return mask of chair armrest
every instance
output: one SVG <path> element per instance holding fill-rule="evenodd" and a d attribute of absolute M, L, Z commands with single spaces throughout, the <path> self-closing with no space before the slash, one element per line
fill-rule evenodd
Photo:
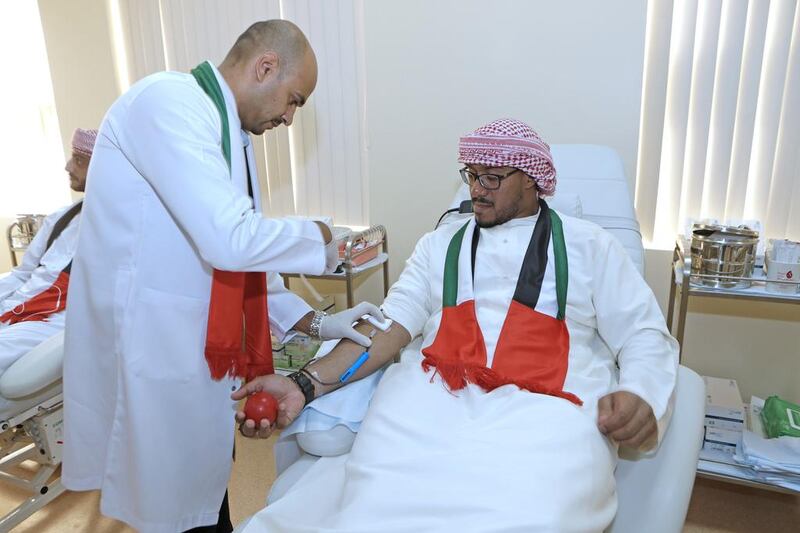
<path fill-rule="evenodd" d="M 652 456 L 620 457 L 615 474 L 619 506 L 615 520 L 605 533 L 625 533 L 631 531 L 647 531 L 651 533 L 676 533 L 681 532 L 688 508 L 694 482 L 699 454 L 703 437 L 703 420 L 705 412 L 705 384 L 698 374 L 684 366 L 679 366 L 673 415 L 658 451 Z"/>
<path fill-rule="evenodd" d="M 13 363 L 0 377 L 0 396 L 9 399 L 16 399 L 25 397 L 33 394 L 61 379 L 62 373 L 64 331 L 63 331 L 46 340 Z"/>
<path fill-rule="evenodd" d="M 305 452 L 311 455 L 322 457 L 333 457 L 349 453 L 355 439 L 356 434 L 347 427 L 343 425 L 337 425 L 327 430 L 312 430 L 297 434 L 297 442 L 299 447 Z"/>

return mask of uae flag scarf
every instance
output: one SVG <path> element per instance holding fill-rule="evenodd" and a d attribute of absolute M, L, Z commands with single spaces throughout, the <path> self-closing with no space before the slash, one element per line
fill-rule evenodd
<path fill-rule="evenodd" d="M 540 199 L 540 213 L 524 258 L 514 294 L 497 343 L 491 368 L 487 367 L 487 354 L 483 336 L 476 317 L 473 287 L 473 274 L 480 231 L 473 218 L 452 237 L 447 250 L 444 267 L 442 317 L 434 342 L 422 351 L 424 358 L 422 365 L 425 372 L 434 367 L 451 390 L 459 390 L 471 382 L 488 391 L 510 383 L 531 392 L 557 396 L 582 406 L 582 401 L 575 395 L 563 390 L 568 368 L 569 336 L 565 320 L 565 313 L 568 285 L 568 264 L 561 220 L 547 205 L 545 201 Z M 548 261 L 547 250 L 552 236 L 558 308 L 556 317 L 536 310 Z"/>
<path fill-rule="evenodd" d="M 259 375 L 274 373 L 268 318 L 266 274 L 262 272 L 231 272 L 214 269 L 213 274 L 205 350 L 205 356 L 212 378 L 218 380 L 226 376 L 251 379 Z M 222 126 L 221 147 L 230 172 L 231 166 L 231 145 L 228 118 L 224 97 L 211 65 L 205 62 L 191 71 L 197 82 L 213 102 L 219 112 Z"/>

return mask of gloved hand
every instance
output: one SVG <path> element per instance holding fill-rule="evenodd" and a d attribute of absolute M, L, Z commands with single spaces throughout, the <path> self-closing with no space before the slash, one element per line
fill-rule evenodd
<path fill-rule="evenodd" d="M 328 274 L 335 272 L 340 262 L 339 260 L 338 241 L 335 239 L 331 239 L 331 242 L 327 244 L 325 249 L 326 257 L 326 262 L 325 273 Z"/>
<path fill-rule="evenodd" d="M 323 221 L 315 220 L 313 222 L 318 226 L 323 238 L 323 243 L 329 239 L 330 239 L 325 246 L 325 252 L 326 260 L 324 274 L 330 274 L 335 272 L 339 264 L 338 249 L 338 241 L 334 238 L 333 229 Z"/>
<path fill-rule="evenodd" d="M 362 316 L 368 313 L 383 323 L 384 317 L 378 307 L 368 302 L 362 302 L 350 309 L 345 310 L 335 314 L 326 316 L 322 318 L 319 329 L 320 337 L 325 340 L 347 338 L 365 347 L 371 346 L 371 340 L 354 329 L 351 325 Z"/>

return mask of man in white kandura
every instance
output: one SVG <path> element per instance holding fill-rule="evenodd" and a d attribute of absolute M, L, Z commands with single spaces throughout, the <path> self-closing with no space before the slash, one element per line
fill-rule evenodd
<path fill-rule="evenodd" d="M 10 367 L 15 361 L 41 343 L 64 329 L 70 268 L 78 239 L 78 232 L 82 199 L 71 205 L 60 209 L 46 217 L 23 257 L 22 263 L 7 276 L 0 280 L 0 374 Z M 72 153 L 65 167 L 70 179 L 70 186 L 73 191 L 81 192 L 85 190 L 87 171 L 98 131 L 77 128 L 74 132 L 71 145 Z"/>
<path fill-rule="evenodd" d="M 338 265 L 338 248 L 326 224 L 297 220 L 263 218 L 250 136 L 283 124 L 290 125 L 295 112 L 309 97 L 317 82 L 316 58 L 304 34 L 291 22 L 276 20 L 256 23 L 240 36 L 218 69 L 206 61 L 189 73 L 159 72 L 136 83 L 111 106 L 102 124 L 90 170 L 78 246 L 73 265 L 65 342 L 64 381 L 65 431 L 62 481 L 70 490 L 101 490 L 100 511 L 146 533 L 172 533 L 186 530 L 231 532 L 226 490 L 231 467 L 235 427 L 234 404 L 229 397 L 238 379 L 273 371 L 269 330 L 281 339 L 292 329 L 327 338 L 350 338 L 368 346 L 369 340 L 352 329 L 353 320 L 367 312 L 381 317 L 380 310 L 366 303 L 333 316 L 322 316 L 284 288 L 278 272 L 319 274 Z"/>
<path fill-rule="evenodd" d="M 475 216 L 464 224 L 450 224 L 424 236 L 383 304 L 384 314 L 395 321 L 389 330 L 374 337 L 368 361 L 354 377 L 361 378 L 385 365 L 417 335 L 422 335 L 421 349 L 405 348 L 400 363 L 389 367 L 378 385 L 350 454 L 319 459 L 281 498 L 253 517 L 244 532 L 320 532 L 517 531 L 602 532 L 617 512 L 614 473 L 618 445 L 647 450 L 656 446 L 668 421 L 677 370 L 678 345 L 668 332 L 654 296 L 619 243 L 594 223 L 556 214 L 541 197 L 553 195 L 557 177 L 548 145 L 526 124 L 505 118 L 489 124 L 460 139 L 461 175 L 470 187 Z M 262 388 L 281 398 L 280 425 L 287 425 L 307 402 L 337 387 L 330 384 L 363 350 L 345 340 L 330 354 L 304 369 L 305 379 L 293 382 L 279 376 L 261 376 L 234 394 L 235 399 Z"/>

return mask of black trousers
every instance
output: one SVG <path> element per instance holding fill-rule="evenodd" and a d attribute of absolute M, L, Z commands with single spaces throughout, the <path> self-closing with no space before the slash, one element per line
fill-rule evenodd
<path fill-rule="evenodd" d="M 232 523 L 230 517 L 228 498 L 228 494 L 226 490 L 221 506 L 218 521 L 216 525 L 203 526 L 190 529 L 184 533 L 231 533 L 233 529 Z"/>

